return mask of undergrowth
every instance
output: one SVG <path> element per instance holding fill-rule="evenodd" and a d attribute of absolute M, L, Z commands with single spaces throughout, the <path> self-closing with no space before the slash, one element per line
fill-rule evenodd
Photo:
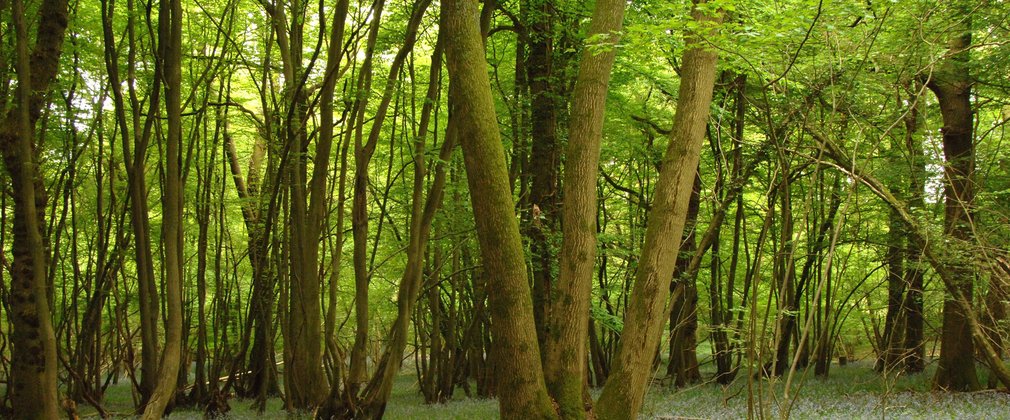
<path fill-rule="evenodd" d="M 815 378 L 812 373 L 797 372 L 788 400 L 784 396 L 784 379 L 754 381 L 752 387 L 761 387 L 760 398 L 755 388 L 750 411 L 755 418 L 781 419 L 787 411 L 790 419 L 1010 419 L 1010 394 L 998 391 L 987 391 L 972 393 L 950 393 L 933 391 L 931 384 L 936 365 L 929 366 L 925 372 L 911 375 L 879 375 L 867 361 L 833 367 L 828 378 Z M 641 417 L 659 419 L 735 419 L 748 417 L 748 384 L 743 374 L 732 385 L 724 386 L 709 382 L 680 389 L 669 387 L 660 380 L 654 381 L 649 391 Z M 399 375 L 385 415 L 385 419 L 498 419 L 496 400 L 467 398 L 460 391 L 454 400 L 444 404 L 425 405 L 412 374 Z M 262 416 L 251 410 L 251 401 L 231 400 L 227 419 L 300 418 L 300 416 L 289 416 L 283 411 L 281 399 L 273 398 L 268 403 L 267 410 Z M 106 409 L 119 417 L 129 417 L 133 401 L 127 384 L 111 386 L 106 397 Z M 179 408 L 172 413 L 170 419 L 200 419 L 203 413 L 197 410 Z M 95 409 L 82 404 L 80 410 L 83 417 L 95 417 Z"/>

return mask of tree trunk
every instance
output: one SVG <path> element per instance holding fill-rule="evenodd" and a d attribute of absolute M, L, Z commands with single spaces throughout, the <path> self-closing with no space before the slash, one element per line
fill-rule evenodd
<path fill-rule="evenodd" d="M 504 151 L 500 138 L 481 37 L 478 27 L 476 2 L 471 0 L 451 0 L 441 3 L 446 25 L 439 29 L 446 32 L 446 59 L 450 80 L 461 98 L 456 114 L 469 187 L 484 270 L 489 277 L 488 291 L 492 333 L 495 342 L 493 351 L 498 370 L 498 388 L 508 390 L 499 396 L 500 414 L 507 418 L 552 418 L 556 416 L 545 387 L 536 338 L 529 284 L 527 280 L 524 254 L 517 221 L 513 212 L 514 204 L 509 186 Z"/>
<path fill-rule="evenodd" d="M 444 162 L 449 161 L 456 143 L 451 121 L 440 152 L 434 180 L 425 199 L 424 194 L 424 180 L 428 173 L 425 151 L 431 117 L 438 99 L 442 61 L 443 45 L 440 37 L 432 56 L 429 78 L 429 84 L 414 145 L 413 163 L 414 169 L 409 241 L 407 251 L 408 260 L 397 293 L 397 316 L 388 335 L 389 343 L 376 366 L 376 372 L 369 382 L 356 414 L 381 418 L 391 393 L 395 376 L 399 369 L 409 332 L 409 322 L 414 311 L 423 280 L 424 258 L 432 222 L 441 202 L 442 194 L 446 181 L 446 170 Z M 356 407 L 344 406 L 339 399 L 338 384 L 334 384 L 328 402 L 316 417 L 325 418 L 335 415 L 351 415 Z M 415 10 L 411 22 L 419 23 L 429 2 L 422 2 Z M 412 26 L 408 31 L 414 32 L 417 26 Z"/>
<path fill-rule="evenodd" d="M 151 88 L 148 117 L 141 128 L 141 103 L 138 99 L 135 88 L 136 84 L 136 52 L 135 13 L 129 12 L 126 25 L 129 51 L 128 72 L 126 83 L 121 80 L 113 25 L 114 7 L 112 1 L 103 1 L 103 31 L 105 63 L 115 107 L 116 120 L 122 142 L 124 161 L 127 177 L 130 208 L 130 216 L 134 239 L 134 262 L 136 266 L 139 299 L 141 347 L 141 378 L 138 390 L 140 394 L 140 408 L 146 403 L 154 389 L 158 373 L 159 350 L 157 330 L 159 306 L 159 300 L 155 282 L 149 229 L 146 177 L 145 173 L 147 149 L 160 100 L 160 83 L 154 83 Z M 129 86 L 131 116 L 129 124 L 126 112 L 128 108 L 122 90 L 123 83 Z M 155 66 L 153 80 L 158 81 L 162 76 L 162 66 Z M 127 10 L 133 11 L 133 0 L 127 0 Z M 130 148 L 132 142 L 134 149 L 131 157 Z"/>
<path fill-rule="evenodd" d="M 182 123 L 181 118 L 182 98 L 181 93 L 182 8 L 180 0 L 162 1 L 159 7 L 159 18 L 158 33 L 160 57 L 163 61 L 167 121 L 165 176 L 163 202 L 163 230 L 166 314 L 165 327 L 165 344 L 160 361 L 160 368 L 155 389 L 145 407 L 143 419 L 159 419 L 165 414 L 167 408 L 174 400 L 183 347 L 182 325 L 183 239 L 183 206 L 181 162 Z"/>
<path fill-rule="evenodd" d="M 964 248 L 972 236 L 972 208 L 974 197 L 973 175 L 974 169 L 974 148 L 972 131 L 971 82 L 969 74 L 970 20 L 966 17 L 958 17 L 965 20 L 964 33 L 954 35 L 948 45 L 950 56 L 944 59 L 928 84 L 938 99 L 944 123 L 942 130 L 945 161 L 945 232 L 957 241 L 954 247 L 947 251 L 961 256 L 952 255 L 952 260 L 968 261 L 970 251 Z M 959 305 L 951 295 L 944 301 L 940 356 L 935 383 L 938 388 L 962 391 L 973 391 L 980 387 L 974 366 L 975 349 L 966 309 Z M 958 264 L 953 270 L 956 277 L 954 286 L 971 302 L 975 275 L 966 264 Z"/>
<path fill-rule="evenodd" d="M 793 333 L 796 327 L 798 310 L 798 298 L 796 289 L 794 256 L 796 244 L 794 236 L 794 220 L 792 214 L 792 179 L 791 165 L 788 159 L 782 152 L 783 148 L 779 147 L 779 169 L 782 173 L 778 196 L 780 203 L 780 211 L 778 219 L 780 223 L 779 250 L 774 254 L 773 271 L 774 287 L 778 294 L 777 321 L 775 335 L 775 342 L 776 348 L 771 370 L 771 374 L 777 376 L 783 375 L 788 367 L 791 360 L 789 349 L 792 343 Z"/>
<path fill-rule="evenodd" d="M 534 315 L 542 356 L 546 357 L 548 352 L 546 334 L 551 303 L 556 232 L 558 227 L 557 215 L 560 201 L 558 190 L 560 159 L 560 147 L 557 134 L 556 82 L 553 67 L 553 15 L 558 8 L 553 0 L 525 0 L 523 6 L 528 17 L 529 52 L 525 62 L 529 87 L 531 143 L 529 164 L 526 168 L 530 173 L 530 189 L 529 200 L 531 207 L 527 227 L 530 238 L 530 251 L 532 262 Z"/>
<path fill-rule="evenodd" d="M 905 249 L 904 248 L 906 265 L 903 282 L 907 288 L 902 305 L 904 312 L 904 324 L 902 342 L 903 356 L 903 365 L 905 372 L 913 373 L 920 372 L 925 369 L 925 348 L 923 342 L 924 319 L 923 314 L 923 280 L 926 261 L 922 257 L 922 253 L 909 238 L 911 234 L 906 230 Z M 919 101 L 918 97 L 911 98 L 913 105 L 904 119 L 905 131 L 905 146 L 909 159 L 908 201 L 910 209 L 914 212 L 924 208 L 925 160 L 921 139 L 914 136 L 918 129 Z"/>
<path fill-rule="evenodd" d="M 697 245 L 695 230 L 700 204 L 701 174 L 695 176 L 690 200 L 688 206 L 683 237 L 679 250 L 670 291 L 675 296 L 670 313 L 670 342 L 667 374 L 674 377 L 674 386 L 679 387 L 695 383 L 701 379 L 697 357 L 697 307 L 698 293 L 696 284 L 698 270 L 691 270 L 691 262 L 695 259 L 695 255 L 702 252 Z"/>
<path fill-rule="evenodd" d="M 680 238 L 683 232 L 692 187 L 708 120 L 716 74 L 717 54 L 704 46 L 700 34 L 688 34 L 687 46 L 684 53 L 677 109 L 673 128 L 656 187 L 647 225 L 643 249 L 635 277 L 634 289 L 628 306 L 615 366 L 599 400 L 596 412 L 600 419 L 619 419 L 634 418 L 640 410 L 651 375 L 652 359 L 660 338 L 662 325 L 666 318 L 666 303 L 669 293 L 668 282 L 672 275 L 679 244 L 669 238 Z M 696 21 L 718 25 L 722 19 L 720 10 L 710 17 L 696 7 L 691 14 Z"/>
<path fill-rule="evenodd" d="M 372 63 L 381 15 L 385 2 L 380 0 L 376 4 L 368 34 L 365 55 L 357 83 L 356 100 L 355 104 L 358 124 L 355 128 L 354 159 L 355 163 L 352 206 L 353 266 L 355 278 L 355 336 L 350 355 L 350 363 L 347 380 L 348 393 L 353 395 L 367 380 L 368 306 L 368 296 L 369 276 L 367 264 L 368 222 L 367 206 L 368 167 L 376 145 L 369 136 L 367 143 L 363 142 L 363 131 L 367 101 L 370 95 L 372 78 Z M 384 112 L 375 119 L 384 119 Z"/>
<path fill-rule="evenodd" d="M 881 342 L 879 346 L 882 352 L 879 356 L 877 363 L 877 370 L 886 372 L 894 368 L 899 362 L 903 353 L 900 339 L 903 335 L 901 319 L 903 315 L 902 303 L 906 288 L 903 257 L 905 253 L 904 239 L 906 235 L 903 231 L 903 224 L 897 212 L 892 209 L 888 213 L 889 226 L 886 246 L 885 261 L 887 268 L 887 281 L 888 285 L 887 310 L 885 317 L 885 324 Z"/>
<path fill-rule="evenodd" d="M 10 288 L 8 292 L 8 314 L 12 322 L 10 379 L 8 384 L 14 417 L 29 419 L 49 419 L 58 417 L 57 360 L 57 346 L 47 294 L 46 267 L 46 240 L 43 234 L 43 216 L 46 206 L 46 196 L 34 142 L 34 127 L 40 116 L 48 90 L 57 73 L 68 17 L 67 2 L 62 0 L 45 0 L 39 7 L 39 23 L 34 50 L 29 52 L 28 26 L 24 19 L 26 12 L 22 1 L 16 0 L 11 4 L 15 37 L 15 66 L 18 82 L 14 107 L 7 114 L 0 129 L 0 154 L 11 180 L 14 204 L 13 238 Z"/>
<path fill-rule="evenodd" d="M 583 400 L 583 384 L 587 366 L 586 346 L 588 335 L 588 318 L 596 251 L 597 178 L 607 91 L 623 21 L 626 2 L 617 0 L 600 0 L 596 4 L 589 33 L 590 37 L 603 35 L 599 45 L 584 47 L 572 97 L 572 106 L 564 178 L 563 234 L 557 296 L 551 311 L 545 359 L 545 374 L 551 395 L 559 405 L 561 415 L 566 418 L 582 418 L 586 415 Z"/>

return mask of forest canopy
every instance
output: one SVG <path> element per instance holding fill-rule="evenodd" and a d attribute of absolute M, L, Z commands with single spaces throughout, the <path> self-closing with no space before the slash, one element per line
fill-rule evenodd
<path fill-rule="evenodd" d="M 1008 298 L 1010 288 L 1010 155 L 1006 130 L 1010 117 L 1010 4 L 1001 0 L 966 1 L 542 0 L 0 0 L 0 187 L 0 416 L 45 419 L 83 415 L 162 417 L 176 411 L 222 416 L 235 404 L 269 416 L 287 413 L 323 418 L 382 418 L 398 394 L 418 394 L 425 405 L 468 398 L 493 399 L 502 418 L 628 419 L 653 414 L 642 407 L 664 396 L 659 389 L 711 383 L 744 393 L 747 417 L 788 416 L 807 376 L 824 379 L 849 362 L 883 379 L 926 375 L 931 388 L 953 393 L 1010 388 Z"/>

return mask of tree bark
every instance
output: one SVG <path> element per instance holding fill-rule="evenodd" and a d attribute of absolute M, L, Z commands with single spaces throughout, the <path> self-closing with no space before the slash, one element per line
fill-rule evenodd
<path fill-rule="evenodd" d="M 903 356 L 903 370 L 910 373 L 921 372 L 925 367 L 925 348 L 923 342 L 924 330 L 923 305 L 923 288 L 924 264 L 928 264 L 923 259 L 921 250 L 917 248 L 910 238 L 911 234 L 905 230 L 906 237 L 903 242 L 906 264 L 903 281 L 907 288 L 902 305 L 904 313 L 904 324 L 902 342 Z M 918 97 L 911 97 L 912 107 L 904 118 L 906 152 L 909 157 L 909 179 L 907 183 L 909 209 L 914 212 L 924 209 L 925 161 L 921 138 L 917 138 L 919 112 Z"/>
<path fill-rule="evenodd" d="M 966 17 L 958 17 L 965 20 L 963 33 L 954 35 L 948 44 L 949 56 L 943 60 L 927 85 L 935 94 L 939 103 L 944 125 L 941 130 L 943 135 L 943 147 L 946 164 L 944 171 L 946 181 L 944 190 L 945 204 L 944 231 L 958 242 L 948 252 L 964 254 L 953 259 L 967 261 L 969 251 L 964 247 L 972 238 L 972 207 L 974 199 L 973 173 L 974 169 L 973 118 L 970 100 L 971 92 L 971 81 L 969 73 L 969 48 L 971 43 L 970 20 Z M 962 391 L 972 391 L 980 388 L 974 365 L 975 349 L 967 313 L 951 295 L 944 301 L 940 354 L 935 383 L 938 388 Z M 971 302 L 975 275 L 964 263 L 952 268 L 956 277 L 954 281 L 958 292 Z"/>
<path fill-rule="evenodd" d="M 35 47 L 30 52 L 24 4 L 21 0 L 14 0 L 11 10 L 15 35 L 15 66 L 18 82 L 14 107 L 5 115 L 0 133 L 0 153 L 12 184 L 14 212 L 11 278 L 8 300 L 9 315 L 12 321 L 10 378 L 8 383 L 14 418 L 49 419 L 58 417 L 57 346 L 47 294 L 45 237 L 43 231 L 46 196 L 34 141 L 34 127 L 41 114 L 47 92 L 58 71 L 63 41 L 68 22 L 68 4 L 62 0 L 44 0 L 39 7 L 39 19 Z"/>
<path fill-rule="evenodd" d="M 543 357 L 548 353 L 546 336 L 554 277 L 553 273 L 556 231 L 558 226 L 557 214 L 560 202 L 559 188 L 560 148 L 557 133 L 557 106 L 553 64 L 553 15 L 558 8 L 553 0 L 527 0 L 523 6 L 529 19 L 528 25 L 529 52 L 525 61 L 529 91 L 530 111 L 530 149 L 529 164 L 526 168 L 530 173 L 529 202 L 531 206 L 528 229 L 532 262 L 534 315 L 537 328 L 537 334 Z"/>
<path fill-rule="evenodd" d="M 586 375 L 587 361 L 588 318 L 596 251 L 597 180 L 607 91 L 616 54 L 616 46 L 622 26 L 626 2 L 618 0 L 599 0 L 595 6 L 589 36 L 604 36 L 599 45 L 584 47 L 572 97 L 572 106 L 564 176 L 563 236 L 560 254 L 560 268 L 555 300 L 550 314 L 545 361 L 545 375 L 551 395 L 559 405 L 561 415 L 566 418 L 585 418 L 583 399 L 583 379 Z"/>
<path fill-rule="evenodd" d="M 514 204 L 508 182 L 508 174 L 497 122 L 478 21 L 477 3 L 472 0 L 449 0 L 442 3 L 445 25 L 440 29 L 446 33 L 446 59 L 450 80 L 461 98 L 456 114 L 479 243 L 484 270 L 489 277 L 488 297 L 494 346 L 493 351 L 498 371 L 498 387 L 508 391 L 499 395 L 499 407 L 502 418 L 552 418 L 556 416 L 544 383 L 535 331 L 530 291 L 518 223 L 513 212 Z"/>
<path fill-rule="evenodd" d="M 885 257 L 885 263 L 887 267 L 887 312 L 885 316 L 885 325 L 882 337 L 882 341 L 879 345 L 882 351 L 877 362 L 877 371 L 888 371 L 894 368 L 900 362 L 903 352 L 900 345 L 903 334 L 902 321 L 904 314 L 902 305 L 906 287 L 904 269 L 904 259 L 905 251 L 904 240 L 906 235 L 903 231 L 903 224 L 897 212 L 892 209 L 888 212 L 888 232 Z M 893 159 L 892 163 L 896 163 Z"/>
<path fill-rule="evenodd" d="M 698 382 L 701 378 L 697 356 L 697 328 L 698 324 L 697 309 L 698 292 L 696 283 L 698 270 L 691 267 L 696 255 L 702 253 L 704 249 L 699 249 L 696 239 L 695 228 L 700 207 L 701 174 L 695 177 L 688 206 L 683 237 L 679 250 L 676 264 L 669 291 L 675 296 L 670 313 L 670 342 L 667 374 L 674 377 L 674 386 L 679 387 Z"/>
<path fill-rule="evenodd" d="M 684 229 L 688 204 L 709 114 L 716 74 L 717 54 L 704 46 L 701 34 L 691 32 L 688 36 L 681 72 L 681 82 L 673 128 L 656 187 L 647 225 L 643 250 L 635 277 L 635 284 L 627 309 L 622 336 L 614 368 L 599 400 L 596 412 L 600 419 L 619 419 L 634 418 L 640 410 L 651 375 L 652 359 L 660 337 L 662 325 L 666 318 L 666 302 L 669 295 L 668 282 L 672 275 L 679 244 L 669 238 L 680 238 Z M 696 7 L 692 12 L 693 18 L 705 27 L 707 23 L 718 24 L 722 21 L 721 10 L 713 16 L 706 15 Z"/>
<path fill-rule="evenodd" d="M 165 174 L 163 202 L 163 231 L 166 315 L 165 326 L 165 344 L 161 358 L 156 385 L 144 409 L 143 418 L 149 420 L 161 418 L 174 400 L 183 347 L 182 325 L 183 239 L 183 206 L 181 162 L 182 122 L 181 105 L 182 8 L 180 0 L 167 0 L 160 3 L 158 33 L 160 57 L 163 61 L 167 124 Z"/>

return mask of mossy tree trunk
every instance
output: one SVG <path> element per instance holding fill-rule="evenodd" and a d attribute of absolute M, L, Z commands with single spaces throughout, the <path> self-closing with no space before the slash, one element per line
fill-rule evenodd
<path fill-rule="evenodd" d="M 679 242 L 670 238 L 681 238 L 687 216 L 687 209 L 707 124 L 716 76 L 717 53 L 705 46 L 700 33 L 689 33 L 682 63 L 681 80 L 673 129 L 660 171 L 647 224 L 643 249 L 635 277 L 635 283 L 627 309 L 620 346 L 615 357 L 615 364 L 597 405 L 596 414 L 600 419 L 622 419 L 635 418 L 640 410 L 648 384 L 651 379 L 653 360 L 667 313 L 666 303 L 669 296 L 669 283 L 677 257 Z M 692 16 L 704 28 L 721 23 L 721 11 L 715 11 L 716 15 L 708 15 L 696 6 Z"/>
<path fill-rule="evenodd" d="M 622 26 L 626 2 L 618 0 L 600 0 L 596 4 L 589 33 L 589 37 L 602 36 L 599 44 L 584 47 L 573 93 L 564 179 L 563 236 L 560 254 L 560 269 L 554 304 L 550 312 L 545 359 L 545 375 L 551 395 L 559 405 L 562 416 L 566 418 L 581 418 L 585 416 L 583 401 L 583 383 L 586 376 L 589 305 L 595 266 L 597 223 L 597 181 L 607 91 L 616 54 L 616 47 Z"/>
<path fill-rule="evenodd" d="M 530 287 L 528 282 L 524 254 L 510 186 L 503 147 L 501 141 L 479 27 L 477 2 L 472 0 L 446 0 L 442 4 L 445 25 L 439 29 L 446 32 L 446 59 L 450 82 L 460 99 L 453 118 L 458 118 L 458 127 L 484 271 L 488 277 L 488 294 L 492 333 L 494 341 L 493 351 L 497 366 L 497 387 L 506 391 L 499 395 L 500 412 L 503 418 L 520 418 L 539 419 L 556 417 L 544 382 L 534 324 Z"/>
<path fill-rule="evenodd" d="M 14 0 L 11 9 L 15 38 L 15 67 L 18 83 L 12 109 L 5 115 L 0 130 L 0 153 L 11 181 L 14 211 L 11 281 L 8 297 L 9 313 L 13 328 L 11 335 L 11 369 L 8 383 L 14 418 L 29 419 L 52 419 L 58 417 L 57 346 L 47 294 L 46 265 L 46 244 L 43 232 L 43 216 L 46 206 L 46 193 L 39 166 L 37 145 L 34 138 L 34 127 L 41 114 L 50 85 L 56 76 L 68 19 L 68 4 L 62 0 L 44 0 L 39 7 L 38 30 L 34 47 L 30 52 L 25 5 L 21 0 Z"/>

